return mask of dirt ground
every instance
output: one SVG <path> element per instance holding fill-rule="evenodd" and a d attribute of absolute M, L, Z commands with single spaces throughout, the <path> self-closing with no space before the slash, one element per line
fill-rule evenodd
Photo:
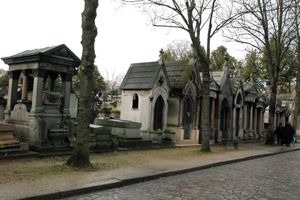
<path fill-rule="evenodd" d="M 225 149 L 221 146 L 211 146 L 212 153 L 204 153 L 200 152 L 201 146 L 164 149 L 129 151 L 119 151 L 107 153 L 95 154 L 91 154 L 90 159 L 94 167 L 93 169 L 85 171 L 72 168 L 65 165 L 68 156 L 57 157 L 35 158 L 0 160 L 0 185 L 2 196 L 8 199 L 16 199 L 22 197 L 42 194 L 97 182 L 114 179 L 121 176 L 130 176 L 139 174 L 163 172 L 170 171 L 170 169 L 175 170 L 197 166 L 201 162 L 213 163 L 214 156 L 222 161 L 223 157 L 226 158 L 225 154 L 237 154 L 242 151 L 249 150 L 249 146 L 245 145 L 236 150 L 232 146 Z"/>
<path fill-rule="evenodd" d="M 91 154 L 90 159 L 94 167 L 94 168 L 86 171 L 72 168 L 65 165 L 68 156 L 67 156 L 36 158 L 32 158 L 0 160 L 0 184 L 13 184 L 17 182 L 29 182 L 44 179 L 71 177 L 75 178 L 79 176 L 96 173 L 101 174 L 111 170 L 122 168 L 123 169 L 134 167 L 135 168 L 151 166 L 154 162 L 158 165 L 165 165 L 172 164 L 172 162 L 177 162 L 179 158 L 184 163 L 185 160 L 194 160 L 190 158 L 197 158 L 201 156 L 200 147 L 186 147 L 184 148 L 177 148 L 163 149 L 149 150 L 127 151 L 118 151 L 106 153 Z M 219 153 L 223 151 L 223 149 L 219 147 L 213 147 L 213 153 Z"/>

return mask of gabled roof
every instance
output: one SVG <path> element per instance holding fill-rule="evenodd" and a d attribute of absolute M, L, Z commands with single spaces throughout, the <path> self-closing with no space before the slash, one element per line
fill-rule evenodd
<path fill-rule="evenodd" d="M 191 72 L 193 69 L 193 65 L 190 64 L 186 61 L 173 61 L 171 62 L 165 62 L 166 69 L 170 85 L 171 89 L 183 89 L 189 79 L 189 76 Z"/>
<path fill-rule="evenodd" d="M 121 89 L 126 90 L 130 89 L 130 90 L 134 89 L 139 90 L 148 89 L 152 89 L 157 78 L 157 76 L 162 66 L 158 61 L 154 62 L 135 63 L 130 66 L 120 87 Z M 183 89 L 187 82 L 190 74 L 193 69 L 193 65 L 192 65 L 185 61 L 174 61 L 170 62 L 165 62 L 164 64 L 166 71 L 168 80 L 170 84 L 171 89 Z"/>
<path fill-rule="evenodd" d="M 217 83 L 220 85 L 221 77 L 222 79 L 222 73 L 224 72 L 220 71 L 215 71 L 217 72 L 213 72 L 213 78 L 216 82 Z"/>
<path fill-rule="evenodd" d="M 61 44 L 61 45 L 54 46 L 42 48 L 31 50 L 27 50 L 8 57 L 6 57 L 0 58 L 7 64 L 15 64 L 33 62 L 39 61 L 60 62 L 57 60 L 64 60 L 71 61 L 76 66 L 80 65 L 81 61 L 65 44 Z"/>
<path fill-rule="evenodd" d="M 250 81 L 250 82 L 244 84 L 244 88 L 245 92 L 250 93 L 252 93 L 257 94 L 258 92 L 258 90 L 256 84 L 254 82 Z"/>
<path fill-rule="evenodd" d="M 120 87 L 120 89 L 126 90 L 127 89 L 141 90 L 146 89 L 152 89 L 157 78 L 159 72 L 161 68 L 161 65 L 156 61 L 157 62 L 153 62 L 137 63 L 131 64 L 126 74 Z"/>

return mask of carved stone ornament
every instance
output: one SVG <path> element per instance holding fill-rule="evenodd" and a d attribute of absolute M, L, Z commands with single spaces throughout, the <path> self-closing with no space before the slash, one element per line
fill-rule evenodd
<path fill-rule="evenodd" d="M 50 94 L 48 95 L 47 96 L 47 100 L 52 103 L 54 103 L 58 102 L 59 98 L 59 96 L 58 95 Z"/>
<path fill-rule="evenodd" d="M 158 81 L 161 86 L 164 82 L 164 77 L 162 76 L 161 75 Z"/>
<path fill-rule="evenodd" d="M 53 53 L 53 55 L 55 55 L 63 57 L 72 58 L 71 54 L 68 52 L 66 48 L 61 48 L 63 49 L 58 50 Z"/>

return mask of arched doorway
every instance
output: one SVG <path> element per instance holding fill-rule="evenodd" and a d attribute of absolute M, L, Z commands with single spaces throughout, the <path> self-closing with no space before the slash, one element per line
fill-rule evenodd
<path fill-rule="evenodd" d="M 190 98 L 186 98 L 184 102 L 183 123 L 184 135 L 184 139 L 190 139 L 190 130 L 192 119 L 191 121 L 192 117 L 192 107 L 191 100 Z"/>
<path fill-rule="evenodd" d="M 157 98 L 157 99 L 155 103 L 154 112 L 154 121 L 153 128 L 155 132 L 158 129 L 163 129 L 163 113 L 164 105 L 164 101 L 161 95 Z"/>

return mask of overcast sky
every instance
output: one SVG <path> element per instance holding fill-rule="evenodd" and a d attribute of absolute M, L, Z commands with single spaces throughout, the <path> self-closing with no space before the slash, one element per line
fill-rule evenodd
<path fill-rule="evenodd" d="M 82 32 L 81 27 L 81 13 L 84 7 L 84 0 L 0 0 L 0 20 L 1 24 L 0 39 L 0 58 L 13 55 L 23 51 L 50 46 L 65 44 L 80 58 L 82 49 L 80 41 Z M 116 9 L 116 5 L 107 0 L 99 0 L 99 5 L 97 12 L 96 25 L 98 29 L 98 34 L 95 45 L 96 51 L 96 58 L 95 63 L 101 72 L 110 71 L 108 72 L 116 71 L 117 73 L 126 72 L 131 63 L 154 61 L 159 59 L 159 49 L 164 48 L 174 40 L 189 39 L 187 33 L 181 30 L 170 30 L 159 28 L 154 28 L 147 24 L 146 17 L 141 13 L 131 8 Z M 222 38 L 214 38 L 211 49 L 214 50 L 217 46 L 222 45 L 227 47 L 230 55 L 237 56 L 233 55 L 232 44 L 223 43 Z M 0 68 L 9 69 L 1 59 L 0 64 Z"/>

